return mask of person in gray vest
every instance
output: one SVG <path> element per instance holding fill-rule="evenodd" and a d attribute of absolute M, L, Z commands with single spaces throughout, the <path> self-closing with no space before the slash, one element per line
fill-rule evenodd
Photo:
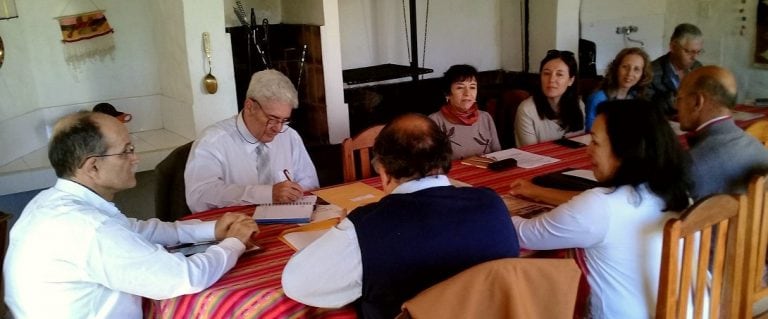
<path fill-rule="evenodd" d="M 424 115 L 408 114 L 398 118 L 383 128 L 375 141 L 373 166 L 380 175 L 382 187 L 387 195 L 378 202 L 359 207 L 323 236 L 293 256 L 285 267 L 282 278 L 282 285 L 287 296 L 305 304 L 318 307 L 340 307 L 356 301 L 358 313 L 362 318 L 394 318 L 400 311 L 402 303 L 429 287 L 466 269 L 486 261 L 519 256 L 518 240 L 505 205 L 497 193 L 487 188 L 453 187 L 446 175 L 450 169 L 452 150 L 449 138 L 433 121 Z"/>
<path fill-rule="evenodd" d="M 695 70 L 683 79 L 676 100 L 681 130 L 689 132 L 688 141 L 692 163 L 690 170 L 690 176 L 694 185 L 690 195 L 696 200 L 710 194 L 723 193 L 744 193 L 752 175 L 768 171 L 768 150 L 755 138 L 747 134 L 735 124 L 731 112 L 735 105 L 737 94 L 737 83 L 732 73 L 724 68 L 716 66 L 706 66 Z"/>
<path fill-rule="evenodd" d="M 704 52 L 703 45 L 702 33 L 698 27 L 694 25 L 686 23 L 682 23 L 675 27 L 669 43 L 669 52 L 653 61 L 651 66 L 653 77 L 651 84 L 647 93 L 650 100 L 661 108 L 667 116 L 674 116 L 677 112 L 674 106 L 674 99 L 680 85 L 681 80 L 690 72 L 703 65 L 695 58 Z"/>

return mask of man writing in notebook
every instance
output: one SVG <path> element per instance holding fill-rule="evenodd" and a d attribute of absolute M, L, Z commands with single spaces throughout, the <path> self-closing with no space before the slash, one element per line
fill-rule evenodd
<path fill-rule="evenodd" d="M 306 304 L 319 307 L 340 307 L 357 300 L 358 313 L 363 318 L 393 318 L 400 310 L 400 305 L 421 291 L 476 264 L 495 259 L 519 256 L 517 237 L 504 203 L 496 193 L 488 189 L 452 186 L 446 175 L 450 169 L 452 152 L 450 141 L 434 122 L 422 115 L 409 114 L 397 118 L 383 129 L 376 139 L 373 149 L 375 156 L 372 164 L 380 176 L 383 190 L 388 194 L 378 202 L 359 207 L 323 236 L 293 256 L 284 270 L 282 280 L 283 288 L 289 297 Z"/>
<path fill-rule="evenodd" d="M 101 113 L 81 112 L 63 117 L 55 126 L 49 146 L 49 158 L 58 178 L 54 186 L 39 193 L 25 208 L 10 232 L 10 242 L 4 264 L 5 300 L 15 318 L 142 318 L 141 297 L 164 299 L 197 292 L 210 286 L 232 267 L 250 243 L 251 236 L 258 232 L 258 227 L 249 216 L 227 213 L 217 221 L 203 222 L 196 220 L 168 223 L 153 219 L 141 221 L 124 216 L 111 201 L 117 192 L 134 187 L 136 183 L 134 174 L 139 160 L 127 129 L 118 119 Z M 167 252 L 163 245 L 214 240 L 222 241 L 203 252 L 189 257 Z"/>
<path fill-rule="evenodd" d="M 252 204 L 293 202 L 300 198 L 305 191 L 314 189 L 319 186 L 316 170 L 298 133 L 289 126 L 291 113 L 298 105 L 297 92 L 290 80 L 280 72 L 273 70 L 264 70 L 254 74 L 251 79 L 242 111 L 233 117 L 219 122 L 205 129 L 192 147 L 184 173 L 187 203 L 191 211 L 195 212 L 221 207 Z"/>
<path fill-rule="evenodd" d="M 683 79 L 676 100 L 676 106 L 678 110 L 680 126 L 682 130 L 689 132 L 688 141 L 692 163 L 690 169 L 690 174 L 693 184 L 690 194 L 696 200 L 711 194 L 722 193 L 744 193 L 752 175 L 765 173 L 768 169 L 768 151 L 758 140 L 747 134 L 734 123 L 731 111 L 735 106 L 737 95 L 737 82 L 732 73 L 724 68 L 716 66 L 707 66 L 694 70 Z"/>

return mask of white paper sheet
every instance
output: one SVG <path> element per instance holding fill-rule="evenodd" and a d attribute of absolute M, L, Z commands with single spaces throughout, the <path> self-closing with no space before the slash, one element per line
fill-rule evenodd
<path fill-rule="evenodd" d="M 484 157 L 490 158 L 496 160 L 501 160 L 510 158 L 514 158 L 517 162 L 517 166 L 523 168 L 532 168 L 552 163 L 558 162 L 559 159 L 528 152 L 515 148 L 509 148 L 511 149 L 502 150 L 484 155 Z"/>
<path fill-rule="evenodd" d="M 593 181 L 597 181 L 592 170 L 576 169 L 574 170 L 566 171 L 561 174 L 568 175 L 578 177 L 586 179 Z"/>
<path fill-rule="evenodd" d="M 585 145 L 589 145 L 591 142 L 591 135 L 589 134 L 585 134 L 583 135 L 567 138 L 570 140 L 581 143 Z"/>

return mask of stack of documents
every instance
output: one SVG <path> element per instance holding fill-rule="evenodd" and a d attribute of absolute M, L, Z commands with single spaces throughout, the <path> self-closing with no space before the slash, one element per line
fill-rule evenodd
<path fill-rule="evenodd" d="M 552 163 L 559 161 L 559 159 L 527 152 L 516 148 L 512 148 L 503 150 L 476 157 L 471 157 L 461 162 L 464 164 L 482 167 L 487 167 L 489 163 L 503 160 L 513 158 L 517 161 L 516 166 L 523 168 L 532 168 Z"/>

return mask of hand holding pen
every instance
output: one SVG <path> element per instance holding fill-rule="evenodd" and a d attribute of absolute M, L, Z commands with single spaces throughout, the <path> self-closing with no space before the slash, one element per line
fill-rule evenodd
<path fill-rule="evenodd" d="M 299 184 L 294 182 L 288 169 L 284 169 L 283 173 L 287 180 L 273 185 L 272 194 L 272 198 L 273 202 L 278 203 L 282 203 L 293 202 L 301 198 L 304 192 L 302 188 Z"/>

